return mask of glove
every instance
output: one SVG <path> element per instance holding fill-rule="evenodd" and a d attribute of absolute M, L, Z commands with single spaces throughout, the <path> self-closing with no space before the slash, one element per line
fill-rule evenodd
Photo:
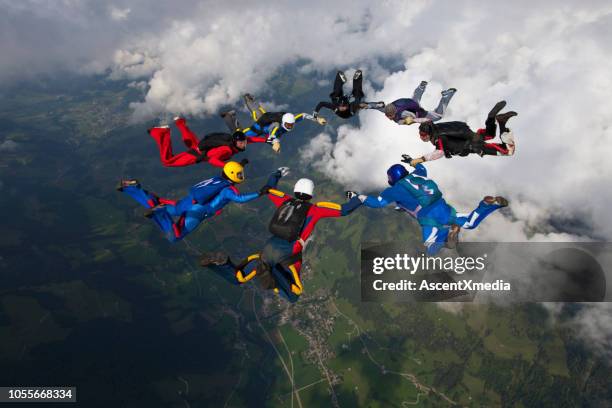
<path fill-rule="evenodd" d="M 413 123 L 414 123 L 414 118 L 407 116 L 400 122 L 405 125 L 409 125 Z"/>
<path fill-rule="evenodd" d="M 284 177 L 289 174 L 289 167 L 280 167 L 277 169 L 277 173 L 280 177 Z"/>
<path fill-rule="evenodd" d="M 317 116 L 316 119 L 317 123 L 318 123 L 323 126 L 327 124 L 327 120 L 323 117 L 321 117 Z"/>
<path fill-rule="evenodd" d="M 240 161 L 240 165 L 244 166 L 249 163 L 249 160 L 246 158 L 245 158 Z"/>
<path fill-rule="evenodd" d="M 274 140 L 272 143 L 272 148 L 277 154 L 280 151 L 281 147 L 280 142 L 278 140 Z"/>
<path fill-rule="evenodd" d="M 259 196 L 267 194 L 271 188 L 270 186 L 266 184 L 259 190 Z"/>
<path fill-rule="evenodd" d="M 401 162 L 407 163 L 409 164 L 411 163 L 413 159 L 407 154 L 402 154 L 402 158 Z"/>
<path fill-rule="evenodd" d="M 353 198 L 358 196 L 358 193 L 354 191 L 346 191 L 345 194 L 346 198 L 349 200 Z"/>

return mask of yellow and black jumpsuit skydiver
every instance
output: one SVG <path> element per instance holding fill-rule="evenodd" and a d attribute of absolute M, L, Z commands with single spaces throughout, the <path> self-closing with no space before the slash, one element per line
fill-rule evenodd
<path fill-rule="evenodd" d="M 277 293 L 291 302 L 296 302 L 303 291 L 303 285 L 301 281 L 300 274 L 302 263 L 302 251 L 315 226 L 320 219 L 327 218 L 345 216 L 349 214 L 362 204 L 359 198 L 355 197 L 342 205 L 329 202 L 319 202 L 311 205 L 306 215 L 306 219 L 297 240 L 292 242 L 283 239 L 274 235 L 269 238 L 261 252 L 249 256 L 236 265 L 228 259 L 227 263 L 215 267 L 225 279 L 235 284 L 243 284 L 256 277 L 271 276 L 271 287 L 265 287 L 272 289 Z M 277 208 L 294 197 L 273 188 L 268 191 L 268 197 Z M 267 184 L 275 188 L 279 178 L 272 175 Z"/>

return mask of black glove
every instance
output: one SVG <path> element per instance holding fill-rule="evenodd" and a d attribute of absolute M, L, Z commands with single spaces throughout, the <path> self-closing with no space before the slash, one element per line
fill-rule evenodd
<path fill-rule="evenodd" d="M 243 167 L 244 166 L 249 163 L 249 160 L 246 158 L 245 158 L 241 160 L 240 163 Z"/>
<path fill-rule="evenodd" d="M 410 156 L 407 154 L 402 154 L 402 158 L 401 162 L 407 163 L 410 164 L 412 160 L 411 156 Z"/>
<path fill-rule="evenodd" d="M 272 187 L 266 184 L 259 190 L 259 196 L 267 194 Z"/>

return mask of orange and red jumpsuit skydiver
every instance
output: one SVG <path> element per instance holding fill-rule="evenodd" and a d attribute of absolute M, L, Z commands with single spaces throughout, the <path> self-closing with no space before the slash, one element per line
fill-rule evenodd
<path fill-rule="evenodd" d="M 176 118 L 175 123 L 181 134 L 184 143 L 188 150 L 177 154 L 173 154 L 170 128 L 168 126 L 149 128 L 149 134 L 157 143 L 160 153 L 160 158 L 163 165 L 167 167 L 180 167 L 187 166 L 202 162 L 207 162 L 211 165 L 216 167 L 223 168 L 224 164 L 234 155 L 242 151 L 234 145 L 220 146 L 205 150 L 203 148 L 203 143 L 207 135 L 200 140 L 194 132 L 189 129 L 184 118 Z M 245 139 L 247 143 L 266 143 L 267 137 L 249 137 Z M 237 130 L 236 128 L 230 130 L 233 132 Z"/>
<path fill-rule="evenodd" d="M 339 217 L 348 215 L 362 204 L 359 198 L 355 197 L 341 205 L 329 202 L 319 202 L 312 205 L 307 213 L 305 221 L 298 240 L 291 242 L 275 236 L 269 238 L 261 252 L 251 255 L 236 265 L 228 259 L 227 264 L 212 266 L 229 282 L 240 285 L 249 281 L 266 270 L 270 272 L 274 280 L 274 291 L 292 303 L 296 302 L 303 291 L 303 287 L 300 276 L 300 272 L 302 264 L 302 252 L 308 240 L 316 225 L 321 219 Z M 271 187 L 268 193 L 268 197 L 277 208 L 294 197 Z M 270 177 L 268 185 L 275 188 L 281 176 L 277 172 Z"/>

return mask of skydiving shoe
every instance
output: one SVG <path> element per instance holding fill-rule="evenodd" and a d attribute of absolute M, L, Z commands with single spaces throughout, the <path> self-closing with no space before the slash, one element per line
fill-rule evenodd
<path fill-rule="evenodd" d="M 244 96 L 244 100 L 247 105 L 255 103 L 255 100 L 254 96 L 248 93 L 247 92 Z"/>
<path fill-rule="evenodd" d="M 420 82 L 419 87 L 419 88 L 423 88 L 423 89 L 427 87 L 428 83 L 428 82 L 423 80 L 423 81 Z"/>
<path fill-rule="evenodd" d="M 446 243 L 446 247 L 450 249 L 454 249 L 456 247 L 458 240 L 459 233 L 461 229 L 462 228 L 458 225 L 455 224 L 451 225 L 450 230 L 448 234 Z"/>
<path fill-rule="evenodd" d="M 125 187 L 134 187 L 139 186 L 140 183 L 135 179 L 129 179 L 127 180 L 121 180 L 117 186 L 116 189 L 117 191 L 122 192 Z"/>
<path fill-rule="evenodd" d="M 490 196 L 486 196 L 482 199 L 486 204 L 493 205 L 498 205 L 503 208 L 503 207 L 507 207 L 509 204 L 508 200 L 501 196 L 495 196 L 497 197 Z"/>
<path fill-rule="evenodd" d="M 146 210 L 145 211 L 142 215 L 146 218 L 152 218 L 156 210 L 160 209 L 164 207 L 164 204 L 158 204 L 160 205 L 156 205 L 156 206 Z"/>
<path fill-rule="evenodd" d="M 362 72 L 361 70 L 357 70 L 354 75 L 353 80 L 357 80 L 358 79 L 362 76 Z M 346 79 L 343 79 L 343 81 L 346 81 Z"/>
<path fill-rule="evenodd" d="M 155 136 L 155 134 L 163 133 L 169 131 L 169 126 L 165 125 L 161 125 L 163 126 L 158 126 L 151 128 L 150 127 L 147 131 L 149 135 L 154 136 Z"/>
<path fill-rule="evenodd" d="M 488 116 L 488 118 L 490 118 L 494 117 L 499 114 L 499 113 L 506 105 L 506 101 L 502 101 L 496 103 L 489 113 Z"/>
<path fill-rule="evenodd" d="M 444 97 L 450 96 L 455 95 L 453 94 L 457 92 L 457 89 L 455 88 L 449 88 L 449 89 L 441 91 L 441 95 Z"/>
<path fill-rule="evenodd" d="M 518 115 L 516 111 L 510 111 L 505 113 L 496 115 L 496 119 L 499 125 L 500 129 L 500 133 L 508 132 L 508 128 L 506 126 L 507 121 L 511 118 Z"/>
<path fill-rule="evenodd" d="M 175 116 L 173 119 L 175 125 L 179 125 L 183 124 L 184 126 L 185 122 L 185 118 L 184 118 L 181 116 Z"/>
<path fill-rule="evenodd" d="M 235 110 L 230 110 L 220 113 L 220 115 L 223 119 L 224 118 L 229 115 L 233 116 L 237 113 L 236 112 Z"/>
<path fill-rule="evenodd" d="M 218 266 L 227 264 L 229 261 L 229 256 L 222 252 L 213 252 L 209 253 L 205 253 L 200 259 L 200 266 L 205 267 L 212 265 Z"/>
<path fill-rule="evenodd" d="M 347 80 L 345 75 L 343 71 L 338 71 L 338 75 L 344 84 Z"/>

